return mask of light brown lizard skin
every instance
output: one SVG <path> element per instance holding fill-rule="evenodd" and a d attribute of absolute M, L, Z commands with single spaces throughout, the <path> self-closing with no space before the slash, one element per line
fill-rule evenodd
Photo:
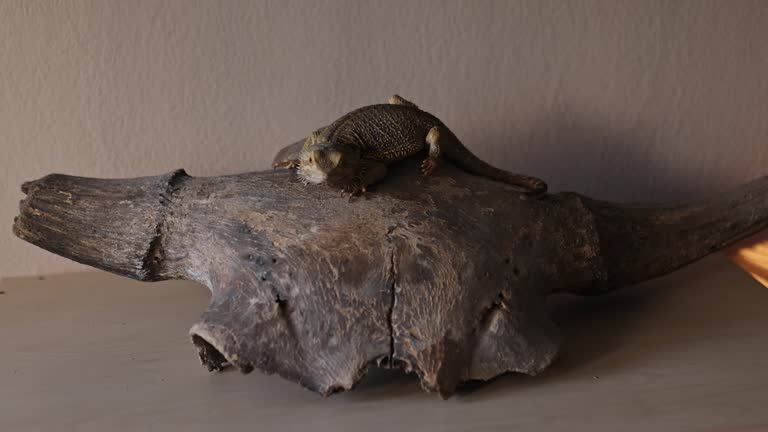
<path fill-rule="evenodd" d="M 326 181 L 354 192 L 362 191 L 370 184 L 381 179 L 386 173 L 385 165 L 414 155 L 424 150 L 429 150 L 429 155 L 422 165 L 422 172 L 428 176 L 437 166 L 439 157 L 443 156 L 466 171 L 512 185 L 526 194 L 536 195 L 544 193 L 548 187 L 545 182 L 536 178 L 516 174 L 493 167 L 472 154 L 439 119 L 398 96 L 393 96 L 388 104 L 378 104 L 363 107 L 350 112 L 326 127 L 312 134 L 306 141 L 298 162 L 300 176 L 311 183 Z"/>

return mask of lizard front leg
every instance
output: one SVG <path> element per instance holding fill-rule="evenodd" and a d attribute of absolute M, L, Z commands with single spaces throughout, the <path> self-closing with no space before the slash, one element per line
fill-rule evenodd
<path fill-rule="evenodd" d="M 297 142 L 281 150 L 276 157 L 272 165 L 273 169 L 281 168 L 294 169 L 299 167 L 300 163 L 300 152 L 304 149 L 306 149 L 312 145 L 317 144 L 323 141 L 322 133 L 328 126 L 313 131 L 304 141 Z"/>
<path fill-rule="evenodd" d="M 438 127 L 434 127 L 429 130 L 426 138 L 426 142 L 429 147 L 429 151 L 428 158 L 423 161 L 421 165 L 421 173 L 426 176 L 431 174 L 437 166 L 439 157 L 441 152 L 440 143 L 440 133 Z"/>
<path fill-rule="evenodd" d="M 286 159 L 281 161 L 273 163 L 272 168 L 274 169 L 283 168 L 290 169 L 294 169 L 298 168 L 300 164 L 300 160 L 298 159 Z"/>
<path fill-rule="evenodd" d="M 304 140 L 298 141 L 280 150 L 275 157 L 272 164 L 273 169 L 282 168 L 294 169 L 298 167 L 300 154 L 306 140 L 305 138 Z"/>
<path fill-rule="evenodd" d="M 355 174 L 348 180 L 344 182 L 341 188 L 343 193 L 350 193 L 350 198 L 361 195 L 367 191 L 367 187 L 385 177 L 387 170 L 386 164 L 377 161 L 369 160 L 364 160 Z"/>

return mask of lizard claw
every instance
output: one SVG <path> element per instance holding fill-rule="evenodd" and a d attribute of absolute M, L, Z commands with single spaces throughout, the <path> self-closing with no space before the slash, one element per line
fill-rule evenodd
<path fill-rule="evenodd" d="M 428 176 L 429 175 L 434 171 L 437 166 L 437 161 L 433 158 L 427 158 L 422 162 L 421 167 L 421 172 L 424 176 Z"/>
<path fill-rule="evenodd" d="M 341 188 L 341 196 L 344 196 L 345 194 L 349 194 L 348 199 L 349 202 L 353 201 L 354 199 L 363 195 L 367 191 L 366 187 L 357 185 L 348 185 Z"/>

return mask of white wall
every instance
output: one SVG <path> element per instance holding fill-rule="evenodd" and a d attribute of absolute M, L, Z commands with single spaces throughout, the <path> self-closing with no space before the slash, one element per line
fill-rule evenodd
<path fill-rule="evenodd" d="M 351 108 L 382 101 L 396 91 L 441 117 L 475 152 L 505 168 L 541 176 L 556 190 L 569 189 L 608 199 L 651 201 L 698 197 L 768 173 L 768 1 L 718 1 L 358 1 L 150 1 L 138 0 L 60 1 L 0 0 L 0 276 L 52 273 L 83 268 L 12 237 L 11 226 L 21 195 L 19 183 L 53 172 L 99 177 L 125 177 L 160 174 L 182 166 L 192 175 L 215 175 L 267 168 L 272 153 Z"/>

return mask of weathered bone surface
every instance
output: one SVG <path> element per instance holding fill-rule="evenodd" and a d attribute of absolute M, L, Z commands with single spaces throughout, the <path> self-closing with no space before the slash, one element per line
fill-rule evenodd
<path fill-rule="evenodd" d="M 191 177 L 182 171 L 156 177 L 110 180 L 54 175 L 23 184 L 24 199 L 14 225 L 15 234 L 26 241 L 79 262 L 139 280 L 190 279 L 210 287 L 212 302 L 190 332 L 204 364 L 212 371 L 230 364 L 247 373 L 255 368 L 280 375 L 323 394 L 352 388 L 372 363 L 416 372 L 424 388 L 448 397 L 464 380 L 485 380 L 509 371 L 535 374 L 551 364 L 559 349 L 558 332 L 544 310 L 544 296 L 559 292 L 597 294 L 665 274 L 768 226 L 768 178 L 763 178 L 723 196 L 692 205 L 646 208 L 621 206 L 592 200 L 571 192 L 549 195 L 537 200 L 520 200 L 519 194 L 506 185 L 464 173 L 445 162 L 431 178 L 420 177 L 415 159 L 394 167 L 391 175 L 364 197 L 351 202 L 325 186 L 302 186 L 289 171 L 271 171 L 210 178 Z M 295 145 L 278 154 L 278 160 L 295 149 Z"/>

